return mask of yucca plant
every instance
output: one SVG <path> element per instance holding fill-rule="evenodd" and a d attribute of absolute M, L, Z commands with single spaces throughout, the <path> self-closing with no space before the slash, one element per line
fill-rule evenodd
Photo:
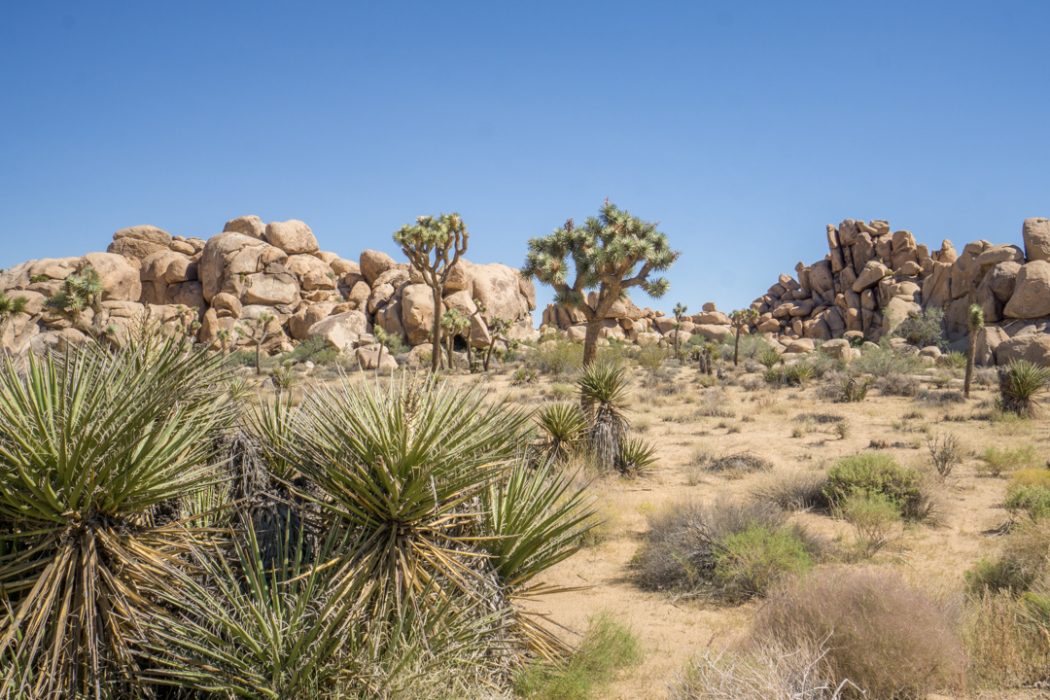
<path fill-rule="evenodd" d="M 633 476 L 641 474 L 656 462 L 656 451 L 654 446 L 643 439 L 628 437 L 622 441 L 617 459 L 617 467 L 624 476 Z"/>
<path fill-rule="evenodd" d="M 758 362 L 769 371 L 784 361 L 780 353 L 772 347 L 767 347 L 758 354 Z"/>
<path fill-rule="evenodd" d="M 968 348 L 965 363 L 964 392 L 964 397 L 969 399 L 970 395 L 974 367 L 976 359 L 977 341 L 977 335 L 984 325 L 984 315 L 982 307 L 976 304 L 972 304 L 969 308 L 967 317 L 968 327 Z"/>
<path fill-rule="evenodd" d="M 544 455 L 546 460 L 559 462 L 567 459 L 586 433 L 588 425 L 584 415 L 577 404 L 564 402 L 549 405 L 540 410 L 536 419 L 543 434 L 544 444 Z"/>
<path fill-rule="evenodd" d="M 582 375 L 577 381 L 583 410 L 589 424 L 588 431 L 589 446 L 598 466 L 608 469 L 614 468 L 621 444 L 629 428 L 629 421 L 625 414 L 629 389 L 629 383 L 624 366 L 608 362 L 596 362 L 585 367 Z"/>
<path fill-rule="evenodd" d="M 361 603 L 373 620 L 384 621 L 427 594 L 471 595 L 479 588 L 478 557 L 469 554 L 472 537 L 468 532 L 476 521 L 468 506 L 494 481 L 506 473 L 525 441 L 528 416 L 520 411 L 485 404 L 482 394 L 453 389 L 430 380 L 420 385 L 406 380 L 391 382 L 389 388 L 353 386 L 347 381 L 312 394 L 290 418 L 291 440 L 268 439 L 268 449 L 295 467 L 319 491 L 295 488 L 297 495 L 314 504 L 327 531 L 340 530 L 347 533 L 349 545 L 329 565 L 335 567 L 343 586 L 349 591 L 357 580 L 367 581 Z"/>
<path fill-rule="evenodd" d="M 1041 367 L 1026 360 L 1017 360 L 999 369 L 1001 409 L 1023 417 L 1031 417 L 1036 413 L 1037 397 L 1050 385 L 1050 368 Z"/>
<path fill-rule="evenodd" d="M 97 346 L 69 349 L 63 356 L 29 357 L 23 373 L 9 360 L 0 368 L 0 542 L 0 592 L 6 612 L 0 614 L 0 697 L 126 697 L 134 694 L 138 667 L 134 652 L 159 590 L 170 588 L 186 555 L 204 535 L 175 520 L 158 517 L 163 505 L 205 490 L 215 482 L 213 434 L 228 425 L 233 414 L 216 388 L 223 379 L 221 360 L 202 351 L 181 353 L 169 342 L 168 351 L 144 358 L 141 347 L 111 354 Z"/>

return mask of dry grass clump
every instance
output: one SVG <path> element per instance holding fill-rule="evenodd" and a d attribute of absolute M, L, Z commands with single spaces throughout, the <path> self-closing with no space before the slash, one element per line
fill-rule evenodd
<path fill-rule="evenodd" d="M 827 476 L 821 472 L 812 472 L 796 471 L 773 477 L 755 487 L 751 492 L 756 498 L 769 502 L 786 511 L 827 511 L 830 505 L 824 490 L 827 483 Z"/>
<path fill-rule="evenodd" d="M 652 516 L 646 539 L 632 563 L 636 581 L 641 587 L 651 590 L 664 590 L 693 595 L 704 595 L 737 602 L 763 593 L 785 576 L 802 573 L 812 567 L 823 549 L 822 544 L 799 527 L 787 524 L 784 513 L 771 504 L 762 502 L 742 503 L 721 501 L 709 506 L 687 501 Z"/>
<path fill-rule="evenodd" d="M 878 376 L 874 383 L 874 387 L 884 396 L 914 397 L 918 395 L 921 387 L 921 383 L 919 379 L 913 375 L 897 373 L 891 373 Z"/>
<path fill-rule="evenodd" d="M 1050 468 L 1032 468 L 1020 470 L 1014 473 L 1010 480 L 1004 506 L 1014 514 L 1024 514 L 1033 519 L 1050 518 Z"/>
<path fill-rule="evenodd" d="M 821 660 L 827 676 L 833 684 L 849 680 L 858 690 L 845 690 L 846 697 L 860 697 L 861 691 L 871 698 L 898 699 L 924 698 L 929 692 L 956 690 L 965 683 L 966 656 L 953 622 L 937 604 L 893 573 L 872 568 L 835 567 L 791 581 L 771 594 L 756 618 L 753 636 L 757 644 L 773 643 L 789 649 L 825 647 L 827 651 Z"/>
<path fill-rule="evenodd" d="M 849 684 L 845 682 L 836 683 L 829 677 L 824 661 L 827 650 L 815 645 L 788 648 L 777 644 L 767 644 L 737 651 L 718 654 L 708 651 L 696 658 L 672 687 L 668 700 L 840 700 Z"/>
<path fill-rule="evenodd" d="M 771 470 L 773 465 L 769 460 L 750 452 L 739 452 L 716 457 L 708 455 L 701 466 L 708 472 L 737 475 Z"/>

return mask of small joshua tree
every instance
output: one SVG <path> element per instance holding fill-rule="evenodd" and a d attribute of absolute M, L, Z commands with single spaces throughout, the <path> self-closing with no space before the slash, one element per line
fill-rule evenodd
<path fill-rule="evenodd" d="M 433 325 L 431 331 L 434 351 L 431 360 L 431 370 L 436 372 L 440 365 L 442 318 L 444 289 L 450 273 L 467 249 L 469 234 L 462 220 L 457 213 L 434 216 L 420 216 L 415 225 L 406 225 L 393 234 L 394 241 L 399 245 L 413 267 L 432 290 L 434 307 Z"/>
<path fill-rule="evenodd" d="M 489 342 L 483 360 L 483 368 L 485 372 L 489 371 L 491 359 L 498 342 L 502 342 L 507 350 L 510 350 L 510 341 L 507 336 L 511 323 L 505 319 L 496 317 L 492 319 L 487 325 L 489 336 Z"/>
<path fill-rule="evenodd" d="M 224 356 L 228 355 L 231 338 L 231 333 L 229 329 L 220 329 L 216 335 L 220 345 L 221 351 Z"/>
<path fill-rule="evenodd" d="M 976 357 L 977 341 L 977 334 L 984 325 L 984 315 L 981 306 L 973 304 L 969 307 L 968 318 L 968 348 L 964 384 L 964 396 L 969 399 L 970 395 L 973 374 Z"/>
<path fill-rule="evenodd" d="M 755 323 L 759 317 L 758 311 L 753 308 L 734 310 L 730 315 L 731 324 L 734 330 L 734 348 L 733 361 L 734 367 L 738 366 L 739 348 L 740 339 L 743 329 Z"/>
<path fill-rule="evenodd" d="M 274 334 L 272 325 L 276 318 L 270 313 L 264 313 L 256 317 L 241 320 L 242 335 L 248 339 L 255 348 L 255 369 L 257 375 L 261 375 L 262 350 L 265 344 Z"/>
<path fill-rule="evenodd" d="M 589 217 L 582 227 L 576 227 L 572 219 L 546 237 L 531 239 L 522 275 L 552 286 L 556 293 L 556 302 L 581 309 L 587 322 L 584 349 L 584 366 L 589 365 L 595 360 L 598 337 L 602 321 L 614 303 L 623 298 L 630 287 L 641 286 L 650 296 L 661 297 L 669 285 L 664 278 L 650 279 L 651 273 L 668 269 L 679 255 L 669 247 L 666 235 L 658 231 L 655 224 L 643 221 L 606 200 L 597 217 Z M 575 279 L 569 280 L 569 258 L 574 266 Z M 588 301 L 586 293 L 589 289 L 596 291 L 593 301 Z"/>
<path fill-rule="evenodd" d="M 453 354 L 455 337 L 469 329 L 470 319 L 457 309 L 451 308 L 444 312 L 441 319 L 441 327 L 445 337 L 445 347 L 447 355 L 447 362 L 449 369 L 453 369 Z"/>
<path fill-rule="evenodd" d="M 683 318 L 687 311 L 687 307 L 681 303 L 677 303 L 673 309 L 674 318 L 675 318 L 674 330 L 675 332 L 673 342 L 675 360 L 680 360 L 680 340 Z"/>
<path fill-rule="evenodd" d="M 94 313 L 93 326 L 100 324 L 103 309 L 101 304 L 104 288 L 100 277 L 97 271 L 89 265 L 78 272 L 69 275 L 63 282 L 62 289 L 47 300 L 47 306 L 66 316 L 74 325 L 78 323 L 84 310 L 90 308 Z"/>

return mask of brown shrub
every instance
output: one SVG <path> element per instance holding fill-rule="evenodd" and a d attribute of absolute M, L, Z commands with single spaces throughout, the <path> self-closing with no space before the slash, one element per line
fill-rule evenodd
<path fill-rule="evenodd" d="M 757 616 L 754 632 L 756 643 L 774 643 L 789 648 L 822 645 L 828 650 L 824 658 L 830 677 L 836 682 L 848 680 L 872 697 L 888 700 L 922 698 L 932 691 L 959 688 L 965 680 L 966 660 L 962 643 L 944 611 L 935 603 L 895 574 L 873 568 L 857 569 L 839 567 L 819 571 L 791 582 L 774 593 Z"/>

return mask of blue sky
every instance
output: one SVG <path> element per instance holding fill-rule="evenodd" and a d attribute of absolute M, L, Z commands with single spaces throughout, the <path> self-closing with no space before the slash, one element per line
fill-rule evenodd
<path fill-rule="evenodd" d="M 267 220 L 301 218 L 312 226 L 324 247 L 352 258 L 366 246 L 394 252 L 390 233 L 419 214 L 459 210 L 472 232 L 471 259 L 521 264 L 528 237 L 545 234 L 568 218 L 592 215 L 605 197 L 647 219 L 658 220 L 682 256 L 670 273 L 671 291 L 656 307 L 713 300 L 725 308 L 745 305 L 796 263 L 824 255 L 824 224 L 847 217 L 884 218 L 934 246 L 942 239 L 1019 242 L 1022 218 L 1050 214 L 1050 63 L 1045 37 L 1050 15 L 1048 2 L 301 2 L 10 2 L 0 6 L 0 268 L 33 257 L 79 254 L 105 248 L 114 229 L 153 222 L 175 234 L 210 236 L 233 216 L 255 212 Z"/>

